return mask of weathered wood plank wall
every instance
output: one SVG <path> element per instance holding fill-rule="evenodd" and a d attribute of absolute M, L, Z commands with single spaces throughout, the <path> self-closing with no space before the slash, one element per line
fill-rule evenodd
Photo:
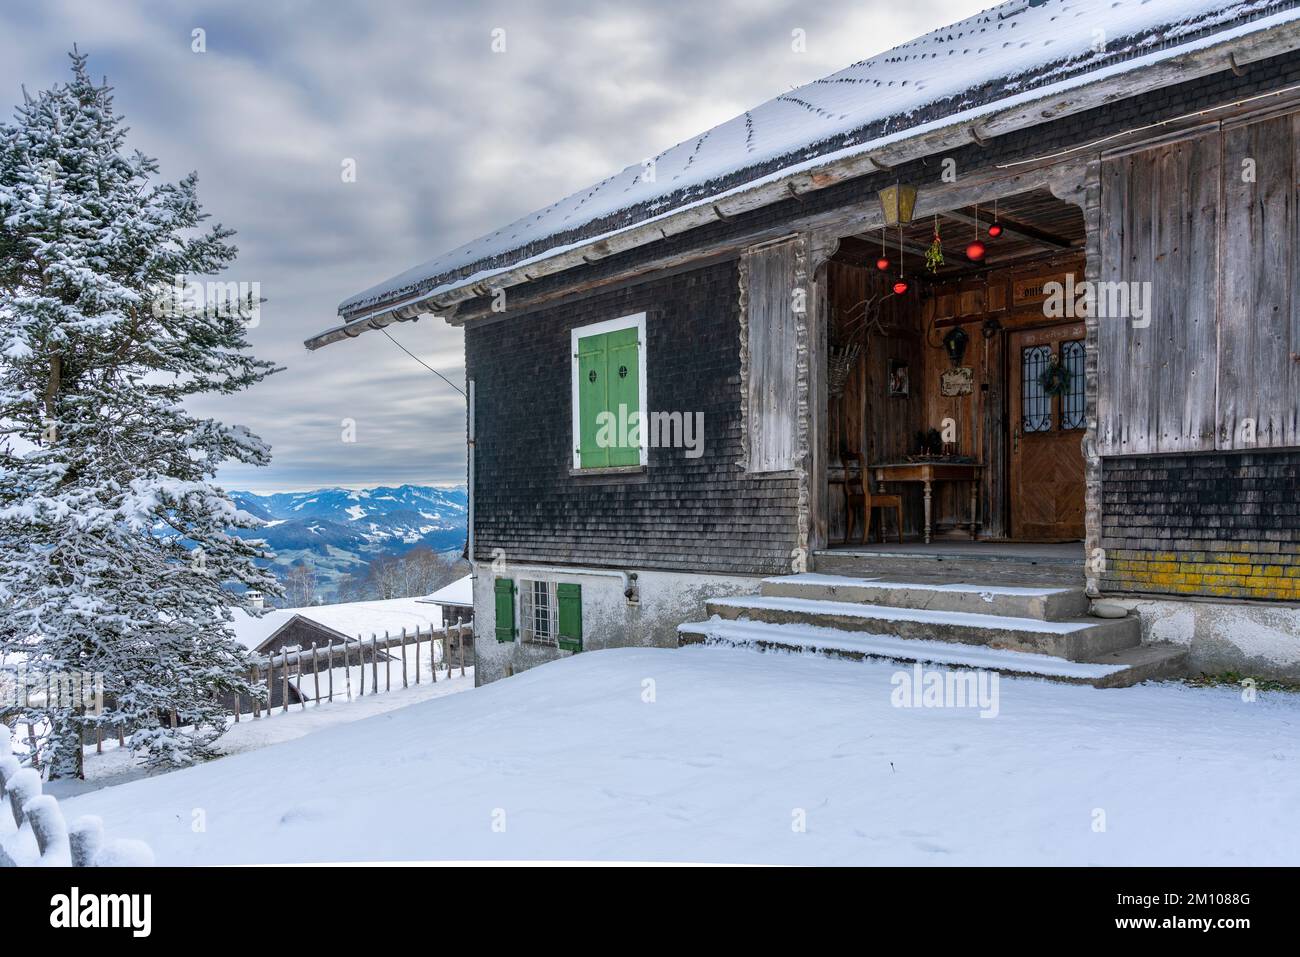
<path fill-rule="evenodd" d="M 802 240 L 792 239 L 755 248 L 746 252 L 741 261 L 742 281 L 745 285 L 747 353 L 745 374 L 747 391 L 746 432 L 748 440 L 748 470 L 754 472 L 771 472 L 793 469 L 796 460 L 797 318 L 792 297 L 795 286 L 796 259 Z"/>
<path fill-rule="evenodd" d="M 1218 393 L 1218 449 L 1276 448 L 1300 444 L 1297 422 L 1300 399 L 1296 361 L 1291 357 L 1300 347 L 1293 333 L 1292 275 L 1297 260 L 1295 202 L 1296 116 L 1292 114 L 1229 129 L 1223 133 L 1223 215 Z"/>
<path fill-rule="evenodd" d="M 1186 140 L 1106 159 L 1102 168 L 1102 281 L 1150 293 L 1148 317 L 1098 314 L 1098 451 L 1102 455 L 1275 448 L 1300 445 L 1300 309 L 1292 300 L 1293 273 L 1300 248 L 1295 202 L 1296 149 L 1300 149 L 1296 115 L 1259 120 Z M 1097 290 L 1099 311 L 1106 289 Z"/>

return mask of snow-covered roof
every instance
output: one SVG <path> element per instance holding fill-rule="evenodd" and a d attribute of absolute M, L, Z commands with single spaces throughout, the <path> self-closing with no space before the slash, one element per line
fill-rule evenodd
<path fill-rule="evenodd" d="M 712 201 L 780 174 L 849 154 L 864 153 L 925 128 L 975 117 L 1030 93 L 1054 91 L 1170 57 L 1248 24 L 1252 30 L 1293 21 L 1298 0 L 1009 0 L 976 15 L 937 30 L 772 99 L 653 157 L 653 178 L 640 159 L 614 175 L 489 234 L 376 285 L 344 301 L 338 309 L 347 321 L 386 308 L 488 281 L 494 275 L 616 233 L 676 211 Z"/>
<path fill-rule="evenodd" d="M 473 575 L 467 575 L 438 590 L 421 600 L 434 603 L 469 607 L 473 606 Z"/>
<path fill-rule="evenodd" d="M 251 650 L 257 650 L 280 630 L 296 618 L 302 618 L 316 623 L 343 636 L 368 638 L 372 635 L 398 634 L 405 628 L 411 631 L 442 626 L 439 606 L 417 598 L 396 599 L 319 605 L 299 608 L 269 610 L 257 618 L 237 608 L 234 612 L 234 629 L 236 640 Z"/>
<path fill-rule="evenodd" d="M 250 650 L 256 650 L 275 633 L 291 621 L 293 616 L 283 609 L 269 610 L 258 616 L 254 616 L 237 607 L 233 612 L 234 619 L 232 626 L 236 640 Z"/>

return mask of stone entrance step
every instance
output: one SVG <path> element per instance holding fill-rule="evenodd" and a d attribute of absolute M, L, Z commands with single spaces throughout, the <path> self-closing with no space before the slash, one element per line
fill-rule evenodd
<path fill-rule="evenodd" d="M 1055 656 L 977 645 L 970 645 L 850 631 L 796 623 L 775 623 L 714 617 L 708 621 L 679 625 L 679 639 L 682 644 L 704 644 L 816 654 L 855 659 L 874 659 L 951 668 L 989 670 L 1012 676 L 1036 677 L 1072 683 L 1084 683 L 1099 687 L 1125 687 L 1142 681 L 1182 673 L 1187 651 L 1167 644 L 1130 647 L 1110 652 L 1094 662 L 1069 661 Z"/>
<path fill-rule="evenodd" d="M 760 594 L 769 597 L 783 597 L 848 602 L 924 610 L 962 612 L 1026 618 L 1048 621 L 1062 621 L 1087 615 L 1089 600 L 1083 588 L 1019 586 L 982 583 L 916 582 L 807 573 L 763 579 Z"/>
<path fill-rule="evenodd" d="M 866 634 L 977 645 L 1055 656 L 1076 661 L 1092 661 L 1099 656 L 1140 645 L 1140 624 L 1136 617 L 1109 620 L 1093 618 L 1064 620 L 1046 620 L 1030 617 L 899 607 L 842 601 L 761 595 L 710 600 L 706 605 L 708 614 L 719 618 L 778 624 L 808 625 Z"/>
<path fill-rule="evenodd" d="M 817 573 L 865 578 L 883 578 L 901 581 L 959 582 L 1048 587 L 1082 588 L 1084 584 L 1084 567 L 1081 545 L 1078 557 L 1067 557 L 1048 550 L 1037 555 L 1030 549 L 974 543 L 983 547 L 965 548 L 934 546 L 928 551 L 921 548 L 897 550 L 867 546 L 814 551 L 812 568 Z"/>

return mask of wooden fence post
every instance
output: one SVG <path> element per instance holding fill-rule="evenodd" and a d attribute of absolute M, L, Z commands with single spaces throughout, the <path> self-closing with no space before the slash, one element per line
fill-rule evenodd
<path fill-rule="evenodd" d="M 268 654 L 266 662 L 267 664 L 267 706 L 266 711 L 268 719 L 272 715 L 273 693 L 273 654 Z"/>
<path fill-rule="evenodd" d="M 363 697 L 365 693 L 365 683 L 364 640 L 363 636 L 359 635 L 358 640 L 359 678 L 359 690 L 358 697 Z"/>
<path fill-rule="evenodd" d="M 415 634 L 415 683 L 418 687 L 420 683 L 420 634 L 418 625 Z"/>
<path fill-rule="evenodd" d="M 461 677 L 465 677 L 464 650 L 464 623 L 458 621 L 458 637 L 457 644 Z"/>
<path fill-rule="evenodd" d="M 288 680 L 288 654 L 287 649 L 283 652 L 282 671 L 282 713 L 287 712 L 289 700 L 288 689 L 289 685 Z"/>
<path fill-rule="evenodd" d="M 407 657 L 407 631 L 404 626 L 402 633 L 402 685 L 403 689 L 408 688 Z"/>
<path fill-rule="evenodd" d="M 333 641 L 331 637 L 327 645 L 327 667 L 328 689 L 328 700 L 331 704 L 334 699 L 334 674 Z"/>
<path fill-rule="evenodd" d="M 320 690 L 318 660 L 317 644 L 314 640 L 312 643 L 312 656 L 314 687 L 314 703 L 319 707 L 320 699 Z"/>
<path fill-rule="evenodd" d="M 372 657 L 372 694 L 377 693 L 378 689 L 378 665 L 376 636 L 372 632 L 372 641 L 371 645 Z M 387 638 L 387 631 L 385 637 Z"/>
<path fill-rule="evenodd" d="M 436 640 L 433 627 L 431 623 L 429 632 L 430 644 L 429 656 L 431 675 L 431 682 L 436 683 L 438 666 L 435 651 Z"/>
<path fill-rule="evenodd" d="M 351 701 L 352 697 L 350 677 L 349 642 L 346 639 L 343 643 L 344 671 L 346 700 Z"/>
<path fill-rule="evenodd" d="M 389 634 L 386 630 L 385 641 L 385 668 L 386 686 L 385 691 L 391 691 L 391 655 L 390 651 L 391 647 L 389 643 Z"/>
<path fill-rule="evenodd" d="M 300 710 L 306 710 L 306 698 L 304 684 L 304 674 L 302 666 L 302 649 L 299 644 L 296 654 L 297 689 L 300 701 Z"/>

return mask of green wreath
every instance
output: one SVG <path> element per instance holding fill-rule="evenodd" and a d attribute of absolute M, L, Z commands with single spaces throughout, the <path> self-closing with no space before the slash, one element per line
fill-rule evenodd
<path fill-rule="evenodd" d="M 1038 383 L 1041 389 L 1049 396 L 1062 396 L 1069 392 L 1073 376 L 1070 370 L 1053 356 L 1053 360 L 1039 376 Z"/>

